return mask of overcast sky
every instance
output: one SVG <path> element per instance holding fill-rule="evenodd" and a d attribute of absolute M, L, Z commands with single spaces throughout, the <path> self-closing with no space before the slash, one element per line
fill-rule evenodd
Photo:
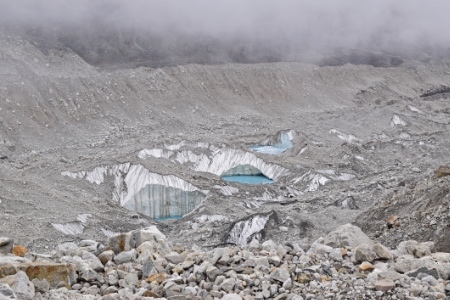
<path fill-rule="evenodd" d="M 18 24 L 50 26 L 70 25 L 76 27 L 98 21 L 121 28 L 143 29 L 157 32 L 162 34 L 175 32 L 188 35 L 210 36 L 216 38 L 227 37 L 273 41 L 283 40 L 295 43 L 303 43 L 318 47 L 347 47 L 365 46 L 371 43 L 382 45 L 429 45 L 450 46 L 450 0 L 275 0 L 125 0 L 0 0 L 0 22 L 8 24 Z"/>

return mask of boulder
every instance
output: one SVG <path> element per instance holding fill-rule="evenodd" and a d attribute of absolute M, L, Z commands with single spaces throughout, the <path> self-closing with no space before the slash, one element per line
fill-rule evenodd
<path fill-rule="evenodd" d="M 366 261 L 364 261 L 364 263 L 363 261 L 359 267 L 359 270 L 363 272 L 365 271 L 369 271 L 370 272 L 374 270 L 375 268 L 375 266 L 370 263 Z"/>
<path fill-rule="evenodd" d="M 85 281 L 93 281 L 97 279 L 98 274 L 91 267 L 88 262 L 87 262 L 83 260 L 78 256 L 76 256 L 72 259 L 76 266 L 76 269 L 79 275 L 79 278 Z"/>
<path fill-rule="evenodd" d="M 125 251 L 121 252 L 114 257 L 114 262 L 117 264 L 121 264 L 129 262 L 131 262 L 136 259 L 136 250 L 132 249 L 133 250 Z"/>
<path fill-rule="evenodd" d="M 443 166 L 439 166 L 439 168 L 435 171 L 435 175 L 437 178 L 441 178 L 450 175 L 450 166 L 442 165 Z"/>
<path fill-rule="evenodd" d="M 234 287 L 236 283 L 235 279 L 231 278 L 227 278 L 229 279 L 225 279 L 220 285 L 220 288 L 227 293 L 229 293 Z"/>
<path fill-rule="evenodd" d="M 75 267 L 73 264 L 59 263 L 36 262 L 34 263 L 30 263 L 25 265 L 25 271 L 30 280 L 36 279 L 41 280 L 46 280 L 49 284 L 51 288 L 55 288 L 59 287 L 63 285 L 69 288 L 76 283 L 77 275 L 76 277 Z"/>
<path fill-rule="evenodd" d="M 314 242 L 313 243 L 310 248 L 307 252 L 308 255 L 312 255 L 313 254 L 317 256 L 326 256 L 324 255 L 333 251 L 333 247 L 329 246 L 324 244 L 324 238 L 320 238 Z"/>
<path fill-rule="evenodd" d="M 393 258 L 393 254 L 391 250 L 384 246 L 378 243 L 377 243 L 373 245 L 372 249 L 376 254 L 378 259 L 383 259 L 392 260 Z"/>
<path fill-rule="evenodd" d="M 151 226 L 144 229 L 131 231 L 126 233 L 120 234 L 113 237 L 109 238 L 108 245 L 113 249 L 116 254 L 123 251 L 127 251 L 138 248 L 141 244 L 145 242 L 149 242 L 152 247 L 152 251 L 156 252 L 162 256 L 170 252 L 170 249 L 167 243 L 166 237 L 158 230 L 156 226 Z"/>
<path fill-rule="evenodd" d="M 170 263 L 177 264 L 182 263 L 184 261 L 184 257 L 179 254 L 176 252 L 170 252 L 164 256 L 166 260 L 170 262 Z"/>
<path fill-rule="evenodd" d="M 35 294 L 35 290 L 34 286 L 28 277 L 26 273 L 22 271 L 18 271 L 16 274 L 4 277 L 5 278 L 0 279 L 0 283 L 9 285 L 14 292 L 18 299 L 29 300 L 34 299 Z"/>
<path fill-rule="evenodd" d="M 339 262 L 342 261 L 342 254 L 341 249 L 337 248 L 333 248 L 333 250 L 328 254 L 329 258 Z"/>
<path fill-rule="evenodd" d="M 395 282 L 389 279 L 383 279 L 376 282 L 375 283 L 375 289 L 379 291 L 384 291 L 382 292 L 388 291 L 394 288 L 395 286 Z"/>
<path fill-rule="evenodd" d="M 438 270 L 441 277 L 442 278 L 447 280 L 450 279 L 450 253 L 436 252 L 438 253 L 434 253 L 430 256 L 438 263 L 436 263 L 436 267 Z"/>
<path fill-rule="evenodd" d="M 371 239 L 358 227 L 351 224 L 346 224 L 339 227 L 334 231 L 330 232 L 329 234 L 324 237 L 324 244 L 330 246 L 334 248 L 344 247 L 346 246 L 350 247 L 354 247 L 358 246 L 362 244 L 372 245 L 373 243 Z"/>
<path fill-rule="evenodd" d="M 371 246 L 367 244 L 362 244 L 355 248 L 354 253 L 355 260 L 358 262 L 363 262 L 365 261 L 370 262 L 374 261 L 377 257 L 377 255 L 373 250 Z"/>
<path fill-rule="evenodd" d="M 400 255 L 406 254 L 413 255 L 418 258 L 419 258 L 431 255 L 431 254 L 434 249 L 434 243 L 432 242 L 428 242 L 420 243 L 414 240 L 407 240 L 409 241 L 404 241 L 399 244 L 397 248 Z"/>
<path fill-rule="evenodd" d="M 218 268 L 217 268 L 214 266 L 209 266 L 206 270 L 205 272 L 207 277 L 209 278 L 211 282 L 214 282 L 217 276 L 221 273 Z"/>
<path fill-rule="evenodd" d="M 82 259 L 89 264 L 92 269 L 97 272 L 103 271 L 104 269 L 104 267 L 102 263 L 98 257 L 91 253 L 87 251 L 83 251 L 82 254 Z"/>
<path fill-rule="evenodd" d="M 107 265 L 105 264 L 113 260 L 114 256 L 114 251 L 110 250 L 106 250 L 108 251 L 104 251 L 98 255 L 98 257 L 103 265 Z"/>
<path fill-rule="evenodd" d="M 405 273 L 422 267 L 433 268 L 435 267 L 435 262 L 429 257 L 424 257 L 420 259 L 413 258 L 412 256 L 402 256 L 397 259 L 394 266 L 395 270 L 401 273 Z"/>
<path fill-rule="evenodd" d="M 423 267 L 421 267 L 417 269 L 406 273 L 409 277 L 414 277 L 419 278 L 417 277 L 431 276 L 435 278 L 435 279 L 439 279 L 440 277 L 440 275 L 437 269 L 435 268 Z"/>
<path fill-rule="evenodd" d="M 16 295 L 9 285 L 7 284 L 0 284 L 0 300 L 13 300 L 17 299 Z"/>
<path fill-rule="evenodd" d="M 40 280 L 36 278 L 30 281 L 32 282 L 35 288 L 35 291 L 40 293 L 44 293 L 49 291 L 50 287 L 50 286 L 49 282 L 45 279 Z"/>
<path fill-rule="evenodd" d="M 81 250 L 79 249 L 78 245 L 72 242 L 67 242 L 59 244 L 58 244 L 55 250 L 56 250 L 56 254 L 55 255 L 56 257 L 71 256 L 79 255 L 81 254 Z"/>
<path fill-rule="evenodd" d="M 288 270 L 284 268 L 277 268 L 273 270 L 273 271 L 270 275 L 272 280 L 278 281 L 282 283 L 283 283 L 287 280 L 290 279 L 290 274 Z"/>
<path fill-rule="evenodd" d="M 13 249 L 14 240 L 8 237 L 0 237 L 0 255 L 5 255 L 11 253 L 12 247 Z"/>

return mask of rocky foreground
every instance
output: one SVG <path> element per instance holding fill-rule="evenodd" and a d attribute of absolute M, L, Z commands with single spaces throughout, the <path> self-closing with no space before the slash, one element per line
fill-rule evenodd
<path fill-rule="evenodd" d="M 270 240 L 260 243 L 256 239 L 246 247 L 231 246 L 206 250 L 194 246 L 190 250 L 178 245 L 169 246 L 165 236 L 154 226 L 111 237 L 107 245 L 91 240 L 83 240 L 78 243 L 70 242 L 59 244 L 50 256 L 27 252 L 24 247 L 17 245 L 9 238 L 0 238 L 0 299 L 206 299 L 392 299 L 447 299 L 450 292 L 450 253 L 434 252 L 434 242 L 419 243 L 412 240 L 401 242 L 395 251 L 373 241 L 357 227 L 347 224 L 314 242 L 309 249 L 304 249 L 294 242 L 277 244 Z"/>

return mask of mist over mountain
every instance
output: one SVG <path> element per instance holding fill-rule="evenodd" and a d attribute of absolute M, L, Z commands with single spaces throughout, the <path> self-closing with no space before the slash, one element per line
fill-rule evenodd
<path fill-rule="evenodd" d="M 0 22 L 2 27 L 22 34 L 34 40 L 36 45 L 44 52 L 51 48 L 64 47 L 70 48 L 90 63 L 96 65 L 114 65 L 127 64 L 159 66 L 193 63 L 211 63 L 238 62 L 242 63 L 288 61 L 319 62 L 331 55 L 340 55 L 339 59 L 325 60 L 325 64 L 356 63 L 360 60 L 364 63 L 373 58 L 361 55 L 361 51 L 381 52 L 404 58 L 427 59 L 431 57 L 445 57 L 449 55 L 450 39 L 450 29 L 447 13 L 450 9 L 450 2 L 441 0 L 431 1 L 408 0 L 392 1 L 359 1 L 355 0 L 321 1 L 302 0 L 270 1 L 248 0 L 213 1 L 199 0 L 187 1 L 137 0 L 125 1 L 83 0 L 74 2 L 51 0 L 36 1 L 20 0 L 16 1 L 1 1 Z M 356 57 L 347 51 L 359 51 Z"/>

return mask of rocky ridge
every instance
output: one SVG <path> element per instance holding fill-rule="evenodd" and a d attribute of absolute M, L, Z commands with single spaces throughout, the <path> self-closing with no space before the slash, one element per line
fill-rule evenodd
<path fill-rule="evenodd" d="M 255 239 L 245 247 L 234 246 L 206 249 L 195 246 L 189 249 L 177 244 L 171 245 L 155 225 L 111 237 L 106 245 L 92 240 L 83 240 L 78 243 L 66 242 L 58 245 L 51 255 L 44 255 L 28 252 L 9 238 L 0 238 L 0 299 L 177 299 L 226 299 L 230 300 L 249 299 L 290 299 L 294 300 L 309 299 L 446 299 L 450 293 L 450 253 L 435 252 L 433 242 L 419 242 L 412 240 L 402 242 L 393 250 L 373 241 L 355 225 L 345 224 L 316 241 L 308 248 L 303 248 L 294 241 L 278 244 L 270 240 L 260 243 Z"/>

